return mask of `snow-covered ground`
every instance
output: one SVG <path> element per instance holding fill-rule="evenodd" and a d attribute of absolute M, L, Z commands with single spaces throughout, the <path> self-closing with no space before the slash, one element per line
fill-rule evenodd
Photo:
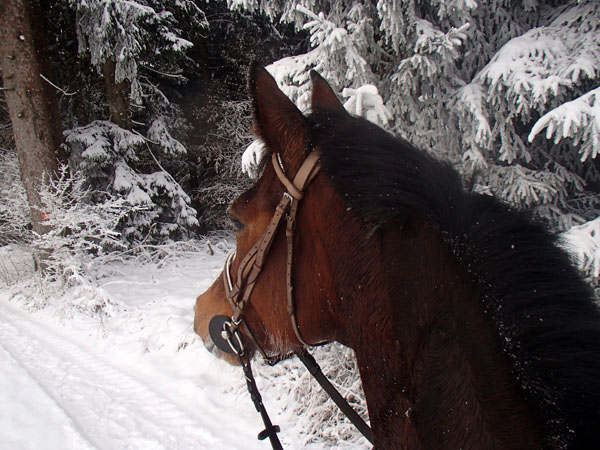
<path fill-rule="evenodd" d="M 158 260 L 129 260 L 96 268 L 97 278 L 93 286 L 62 289 L 43 284 L 32 271 L 31 255 L 20 246 L 0 247 L 0 450 L 71 449 L 185 450 L 190 449 L 269 449 L 269 443 L 255 438 L 264 427 L 248 396 L 240 369 L 229 366 L 208 353 L 192 330 L 194 298 L 206 289 L 219 274 L 232 243 L 214 238 L 211 246 L 205 241 L 188 250 L 176 249 L 168 257 Z M 281 426 L 280 437 L 286 449 L 365 449 L 371 447 L 328 401 L 316 383 L 296 361 L 285 361 L 272 368 L 258 362 L 254 364 L 257 381 L 273 422 Z M 351 353 L 337 346 L 325 346 L 315 352 L 325 371 L 345 396 L 365 413 L 360 384 Z M 564 235 L 564 241 L 584 269 L 598 247 L 596 232 L 588 226 Z"/>
<path fill-rule="evenodd" d="M 246 393 L 241 371 L 210 356 L 192 330 L 192 309 L 196 296 L 208 287 L 220 272 L 227 249 L 227 244 L 176 255 L 158 262 L 142 264 L 130 263 L 110 266 L 110 274 L 102 277 L 100 288 L 72 290 L 56 297 L 44 292 L 44 300 L 35 297 L 32 278 L 22 266 L 8 278 L 7 266 L 15 267 L 19 260 L 6 264 L 14 252 L 3 253 L 0 268 L 12 284 L 0 287 L 0 449 L 26 449 L 269 449 L 269 441 L 259 442 L 255 437 L 262 428 L 262 423 Z M 283 427 L 280 436 L 286 448 L 306 448 L 306 436 L 300 436 L 298 419 L 287 403 L 296 401 L 297 394 L 276 389 L 263 389 L 263 397 L 274 422 Z M 363 440 L 351 439 L 333 448 L 367 448 Z M 327 445 L 320 441 L 309 444 L 310 449 L 332 448 L 331 442 Z M 101 311 L 90 312 L 89 304 L 101 306 Z M 264 377 L 257 375 L 259 386 L 265 385 Z M 28 278 L 29 292 L 25 282 L 14 277 Z M 310 424 L 318 429 L 321 424 Z"/>

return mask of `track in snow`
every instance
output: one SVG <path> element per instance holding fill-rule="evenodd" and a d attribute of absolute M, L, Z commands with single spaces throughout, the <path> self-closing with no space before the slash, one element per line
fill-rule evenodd
<path fill-rule="evenodd" d="M 201 422 L 144 382 L 114 367 L 70 338 L 59 334 L 41 322 L 34 319 L 7 303 L 0 311 L 0 371 L 14 375 L 0 378 L 5 386 L 0 386 L 0 440 L 3 448 L 20 449 L 45 448 L 82 449 L 142 449 L 147 450 L 170 449 L 231 449 L 242 448 L 235 434 L 235 425 L 230 426 L 233 432 L 225 436 L 215 436 L 213 425 Z M 32 425 L 45 431 L 24 439 L 22 435 Z M 224 411 L 213 411 L 218 416 L 224 416 Z M 243 448 L 253 447 L 246 442 Z"/>

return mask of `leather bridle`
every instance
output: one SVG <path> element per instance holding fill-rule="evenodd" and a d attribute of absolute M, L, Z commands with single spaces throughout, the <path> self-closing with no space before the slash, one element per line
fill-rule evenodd
<path fill-rule="evenodd" d="M 302 336 L 296 313 L 293 284 L 293 251 L 297 210 L 306 189 L 319 172 L 320 168 L 319 161 L 320 153 L 314 149 L 302 163 L 293 180 L 289 180 L 278 152 L 271 155 L 271 161 L 278 178 L 284 186 L 285 190 L 266 229 L 261 237 L 247 253 L 239 264 L 234 282 L 231 275 L 232 262 L 236 256 L 234 251 L 226 260 L 223 272 L 223 282 L 227 299 L 233 311 L 231 318 L 216 316 L 211 319 L 209 326 L 210 336 L 217 347 L 223 351 L 236 354 L 243 369 L 250 395 L 265 424 L 265 429 L 258 435 L 259 439 L 269 438 L 273 449 L 283 449 L 277 435 L 279 427 L 272 424 L 263 403 L 252 373 L 249 356 L 245 350 L 244 337 L 248 337 L 270 365 L 277 363 L 281 358 L 268 356 L 243 317 L 244 313 L 271 246 L 284 219 L 286 223 L 285 231 L 287 248 L 286 281 L 287 310 L 296 338 L 305 348 L 295 353 L 313 376 L 341 410 L 372 444 L 373 440 L 371 429 L 327 379 L 314 359 L 307 351 L 307 347 L 326 343 L 309 344 Z"/>
<path fill-rule="evenodd" d="M 285 218 L 286 224 L 285 232 L 287 248 L 286 281 L 287 311 L 296 337 L 301 344 L 306 347 L 310 346 L 301 335 L 296 313 L 293 283 L 293 249 L 297 211 L 301 200 L 303 199 L 305 190 L 318 173 L 320 169 L 319 160 L 320 154 L 314 149 L 306 158 L 300 167 L 292 182 L 287 176 L 278 152 L 272 155 L 272 163 L 277 176 L 286 189 L 269 223 L 261 237 L 242 259 L 238 267 L 236 279 L 234 285 L 231 275 L 231 265 L 236 253 L 231 254 L 227 259 L 223 272 L 223 280 L 225 288 L 226 296 L 234 312 L 231 319 L 234 330 L 241 326 L 265 358 L 270 360 L 256 339 L 244 320 L 244 312 L 263 266 L 266 257 L 277 234 L 278 229 Z"/>

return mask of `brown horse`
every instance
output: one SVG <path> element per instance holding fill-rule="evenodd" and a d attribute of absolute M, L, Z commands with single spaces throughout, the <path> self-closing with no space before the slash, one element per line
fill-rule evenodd
<path fill-rule="evenodd" d="M 348 115 L 327 82 L 313 71 L 312 113 L 304 116 L 278 88 L 275 80 L 263 69 L 253 64 L 249 79 L 255 123 L 253 128 L 270 153 L 258 183 L 232 203 L 228 214 L 238 228 L 236 254 L 227 270 L 234 282 L 243 258 L 263 236 L 286 189 L 275 169 L 279 163 L 291 179 L 314 149 L 320 154 L 320 171 L 307 186 L 295 220 L 292 273 L 294 322 L 288 310 L 286 279 L 287 244 L 285 227 L 277 229 L 242 316 L 256 343 L 247 342 L 253 351 L 259 346 L 270 356 L 285 356 L 309 344 L 337 341 L 355 350 L 377 449 L 600 449 L 600 314 L 592 295 L 553 236 L 523 212 L 513 210 L 492 197 L 465 191 L 456 172 L 449 166 L 361 118 Z M 214 315 L 233 315 L 221 277 L 196 301 L 195 330 L 211 348 L 207 325 Z M 278 154 L 281 162 L 271 164 L 271 154 Z"/>

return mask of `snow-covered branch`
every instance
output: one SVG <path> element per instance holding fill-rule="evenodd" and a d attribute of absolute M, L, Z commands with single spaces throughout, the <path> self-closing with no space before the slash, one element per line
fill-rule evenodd
<path fill-rule="evenodd" d="M 574 255 L 579 266 L 583 273 L 591 280 L 597 280 L 600 276 L 600 217 L 596 219 L 574 227 L 565 232 L 561 236 L 563 245 Z"/>
<path fill-rule="evenodd" d="M 391 120 L 392 116 L 390 112 L 385 106 L 376 86 L 368 84 L 355 89 L 350 88 L 346 88 L 342 91 L 342 95 L 348 99 L 344 104 L 345 109 L 353 114 L 361 116 L 372 122 L 384 127 Z"/>
<path fill-rule="evenodd" d="M 565 103 L 545 114 L 537 121 L 531 130 L 528 138 L 530 143 L 545 129 L 546 140 L 554 138 L 554 142 L 558 143 L 563 139 L 570 139 L 579 150 L 581 163 L 589 159 L 595 159 L 600 151 L 600 86 L 584 95 L 574 100 Z"/>

